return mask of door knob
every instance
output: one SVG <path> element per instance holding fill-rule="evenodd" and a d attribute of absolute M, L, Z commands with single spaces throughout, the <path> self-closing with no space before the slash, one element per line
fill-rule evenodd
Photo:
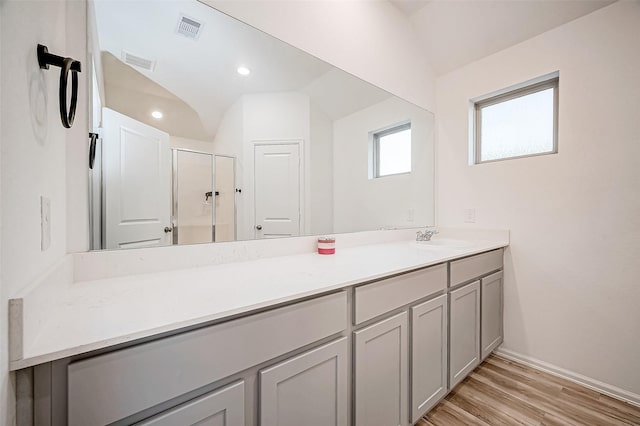
<path fill-rule="evenodd" d="M 258 230 L 262 230 L 262 225 L 257 225 L 256 228 Z"/>
<path fill-rule="evenodd" d="M 172 228 L 170 227 L 165 227 L 164 230 L 165 233 L 169 233 L 172 232 Z"/>

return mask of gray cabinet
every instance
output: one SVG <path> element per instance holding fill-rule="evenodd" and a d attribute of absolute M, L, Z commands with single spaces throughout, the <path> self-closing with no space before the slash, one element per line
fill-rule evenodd
<path fill-rule="evenodd" d="M 338 340 L 283 362 L 260 372 L 260 426 L 348 426 L 348 339 L 344 337 Z"/>
<path fill-rule="evenodd" d="M 142 426 L 173 426 L 177 425 L 186 426 L 196 425 L 203 426 L 244 426 L 245 422 L 244 414 L 245 410 L 244 401 L 244 382 L 240 381 L 224 388 L 201 397 L 138 424 Z"/>
<path fill-rule="evenodd" d="M 441 264 L 435 266 L 381 280 L 377 282 L 364 285 L 355 288 L 355 324 L 359 324 L 421 299 L 445 290 L 447 286 L 447 264 Z"/>
<path fill-rule="evenodd" d="M 453 287 L 463 283 L 477 278 L 502 268 L 503 264 L 503 250 L 499 249 L 472 256 L 450 262 L 450 286 Z"/>
<path fill-rule="evenodd" d="M 355 332 L 354 358 L 355 380 L 355 426 L 405 426 L 408 422 L 408 352 L 407 312 L 403 312 Z"/>
<path fill-rule="evenodd" d="M 479 364 L 480 348 L 480 281 L 476 281 L 450 292 L 450 323 L 449 386 L 451 390 Z"/>
<path fill-rule="evenodd" d="M 411 308 L 412 324 L 411 340 L 412 354 L 412 370 L 411 374 L 412 384 L 412 392 L 411 419 L 414 424 L 441 399 L 447 394 L 447 324 L 448 320 L 447 296 L 446 294 Z"/>
<path fill-rule="evenodd" d="M 68 425 L 81 426 L 115 422 L 203 387 L 287 353 L 343 331 L 347 325 L 347 300 L 345 291 L 321 297 L 176 335 L 71 363 L 68 368 Z"/>
<path fill-rule="evenodd" d="M 502 248 L 351 287 L 346 290 L 280 306 L 272 309 L 73 361 L 69 358 L 56 364 L 55 374 L 46 370 L 34 375 L 34 388 L 41 392 L 36 413 L 57 412 L 56 416 L 44 415 L 45 423 L 58 425 L 127 424 L 146 418 L 142 425 L 181 425 L 339 426 L 404 426 L 415 423 L 503 342 L 503 297 Z M 190 398 L 217 387 L 217 390 L 184 402 Z"/>
<path fill-rule="evenodd" d="M 501 271 L 485 277 L 481 281 L 481 314 L 482 318 L 481 323 L 481 358 L 483 360 L 497 347 L 502 343 L 503 337 L 503 272 Z"/>

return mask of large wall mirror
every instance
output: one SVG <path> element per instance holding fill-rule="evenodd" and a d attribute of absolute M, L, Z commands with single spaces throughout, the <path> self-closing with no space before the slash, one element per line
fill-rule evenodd
<path fill-rule="evenodd" d="M 99 0 L 88 3 L 89 66 L 92 77 L 90 128 L 99 135 L 94 167 L 91 171 L 91 231 L 93 249 L 112 249 L 328 234 L 369 230 L 426 226 L 434 223 L 434 119 L 433 114 L 197 1 L 123 1 Z"/>

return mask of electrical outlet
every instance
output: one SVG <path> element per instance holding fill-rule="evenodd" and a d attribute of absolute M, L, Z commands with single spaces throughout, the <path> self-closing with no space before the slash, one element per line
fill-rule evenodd
<path fill-rule="evenodd" d="M 49 198 L 41 196 L 41 251 L 46 251 L 50 247 L 51 241 L 51 203 Z"/>
<path fill-rule="evenodd" d="M 475 223 L 476 221 L 476 210 L 472 208 L 466 208 L 468 209 L 464 209 L 464 222 L 467 223 Z"/>
<path fill-rule="evenodd" d="M 415 212 L 413 208 L 410 208 L 406 210 L 406 221 L 409 222 L 413 222 L 414 220 Z"/>

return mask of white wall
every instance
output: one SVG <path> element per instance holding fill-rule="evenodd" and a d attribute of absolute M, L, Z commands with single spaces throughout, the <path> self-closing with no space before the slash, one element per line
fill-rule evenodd
<path fill-rule="evenodd" d="M 8 370 L 6 366 L 8 362 L 8 326 L 0 326 L 0 414 L 0 425 L 5 425 L 10 423 L 14 415 L 14 408 L 9 406 L 14 397 L 9 395 L 9 377 Z M 2 255 L 4 248 L 2 243 L 3 225 L 3 219 L 2 208 L 3 204 L 2 189 L 3 177 L 1 172 L 1 168 L 3 157 L 2 153 L 3 127 L 4 115 L 1 111 L 3 111 L 6 104 L 4 100 L 4 86 L 0 83 L 0 318 L 8 318 L 8 313 L 7 300 L 9 295 L 5 288 L 2 277 L 3 273 Z M 5 25 L 2 18 L 5 12 L 3 4 L 0 2 L 0 48 L 3 52 L 3 40 L 7 39 L 3 31 Z M 0 57 L 0 82 L 4 82 L 2 76 L 6 72 L 1 65 L 4 60 Z"/>
<path fill-rule="evenodd" d="M 244 152 L 242 197 L 244 201 L 243 210 L 238 212 L 244 216 L 245 229 L 237 231 L 239 239 L 255 239 L 254 233 L 255 217 L 253 184 L 254 180 L 254 142 L 266 142 L 301 141 L 300 154 L 301 164 L 304 169 L 304 175 L 300 184 L 303 189 L 301 211 L 301 232 L 304 236 L 309 234 L 309 222 L 304 215 L 310 210 L 309 189 L 309 173 L 310 107 L 308 95 L 298 92 L 284 92 L 280 93 L 251 94 L 243 96 L 243 140 Z"/>
<path fill-rule="evenodd" d="M 224 114 L 217 129 L 213 144 L 213 151 L 220 154 L 235 156 L 240 159 L 242 155 L 243 119 L 243 101 L 240 97 L 236 102 L 227 109 Z"/>
<path fill-rule="evenodd" d="M 277 0 L 271 1 L 250 0 L 244 1 L 222 0 L 203 0 L 208 4 L 352 74 L 416 104 L 433 111 L 435 106 L 434 75 L 428 63 L 418 38 L 408 18 L 387 1 L 330 1 L 320 0 L 298 1 Z"/>
<path fill-rule="evenodd" d="M 241 97 L 231 106 L 226 110 L 220 121 L 213 144 L 213 152 L 236 157 L 235 172 L 236 188 L 242 189 L 243 185 L 242 179 L 244 171 L 243 133 L 243 101 Z M 243 193 L 236 193 L 236 231 L 238 239 L 243 239 L 243 231 L 247 226 L 245 222 L 244 215 L 240 213 L 245 210 L 245 198 Z"/>
<path fill-rule="evenodd" d="M 640 402 L 640 340 L 638 332 L 640 324 L 640 288 L 638 284 L 640 243 L 640 166 L 640 86 L 637 79 L 640 74 L 640 2 L 617 2 L 612 5 L 508 49 L 447 74 L 437 80 L 438 192 L 437 205 L 438 225 L 511 229 L 511 245 L 507 253 L 505 269 L 505 349 L 551 364 L 608 384 L 614 390 Z M 556 70 L 560 71 L 559 114 L 559 154 L 468 166 L 468 111 L 470 99 Z M 473 225 L 463 223 L 464 208 L 476 208 L 477 222 Z"/>
<path fill-rule="evenodd" d="M 254 213 L 253 174 L 254 142 L 263 142 L 302 141 L 301 152 L 305 165 L 309 165 L 310 115 L 310 105 L 308 95 L 298 92 L 281 92 L 244 95 L 225 112 L 214 141 L 214 153 L 236 156 L 237 187 L 243 190 L 237 197 L 237 236 L 238 240 L 254 239 Z M 309 193 L 310 183 L 308 166 L 302 184 L 305 189 L 305 193 Z M 310 210 L 310 201 L 308 196 L 303 207 L 305 212 Z M 308 234 L 310 226 L 308 222 L 302 233 Z"/>
<path fill-rule="evenodd" d="M 333 234 L 333 121 L 321 110 L 311 103 L 310 112 L 309 177 L 310 181 L 309 186 L 310 210 L 306 213 L 310 224 L 310 235 Z"/>
<path fill-rule="evenodd" d="M 89 119 L 88 111 L 90 103 L 88 97 L 81 95 L 90 93 L 92 85 L 87 58 L 87 30 L 86 21 L 87 5 L 85 1 L 74 0 L 66 4 L 66 39 L 65 54 L 81 61 L 83 68 L 82 76 L 79 81 L 80 86 L 76 117 L 73 128 L 66 130 L 66 203 L 67 237 L 66 246 L 67 252 L 81 252 L 89 250 L 89 233 L 90 229 L 88 209 L 89 201 L 88 135 L 89 129 Z M 57 107 L 57 96 L 49 99 L 51 106 Z"/>
<path fill-rule="evenodd" d="M 206 141 L 181 137 L 170 135 L 170 148 L 183 149 L 209 153 L 214 153 L 213 148 L 214 146 L 213 141 Z"/>
<path fill-rule="evenodd" d="M 0 187 L 2 211 L 0 249 L 2 253 L 0 264 L 0 317 L 7 318 L 7 299 L 26 286 L 66 253 L 68 246 L 73 249 L 86 249 L 88 240 L 87 193 L 87 148 L 86 81 L 86 68 L 79 76 L 81 98 L 74 128 L 68 131 L 62 127 L 58 110 L 59 69 L 39 70 L 36 57 L 36 44 L 45 43 L 51 52 L 71 56 L 84 62 L 85 52 L 84 2 L 32 1 L 5 1 L 0 3 L 2 52 L 2 60 L 0 65 L 2 101 L 0 139 L 1 148 Z M 0 425 L 12 425 L 15 421 L 14 390 L 8 373 L 6 321 L 3 320 L 0 335 Z M 40 246 L 40 195 L 51 198 L 51 247 L 42 253 Z"/>
<path fill-rule="evenodd" d="M 334 232 L 346 232 L 395 227 L 413 227 L 434 224 L 434 208 L 433 204 L 434 182 L 433 166 L 434 122 L 433 114 L 398 98 L 390 98 L 334 122 L 333 132 L 334 136 L 333 162 L 334 172 Z M 412 173 L 390 176 L 369 180 L 369 133 L 407 120 L 411 120 L 412 132 Z"/>

